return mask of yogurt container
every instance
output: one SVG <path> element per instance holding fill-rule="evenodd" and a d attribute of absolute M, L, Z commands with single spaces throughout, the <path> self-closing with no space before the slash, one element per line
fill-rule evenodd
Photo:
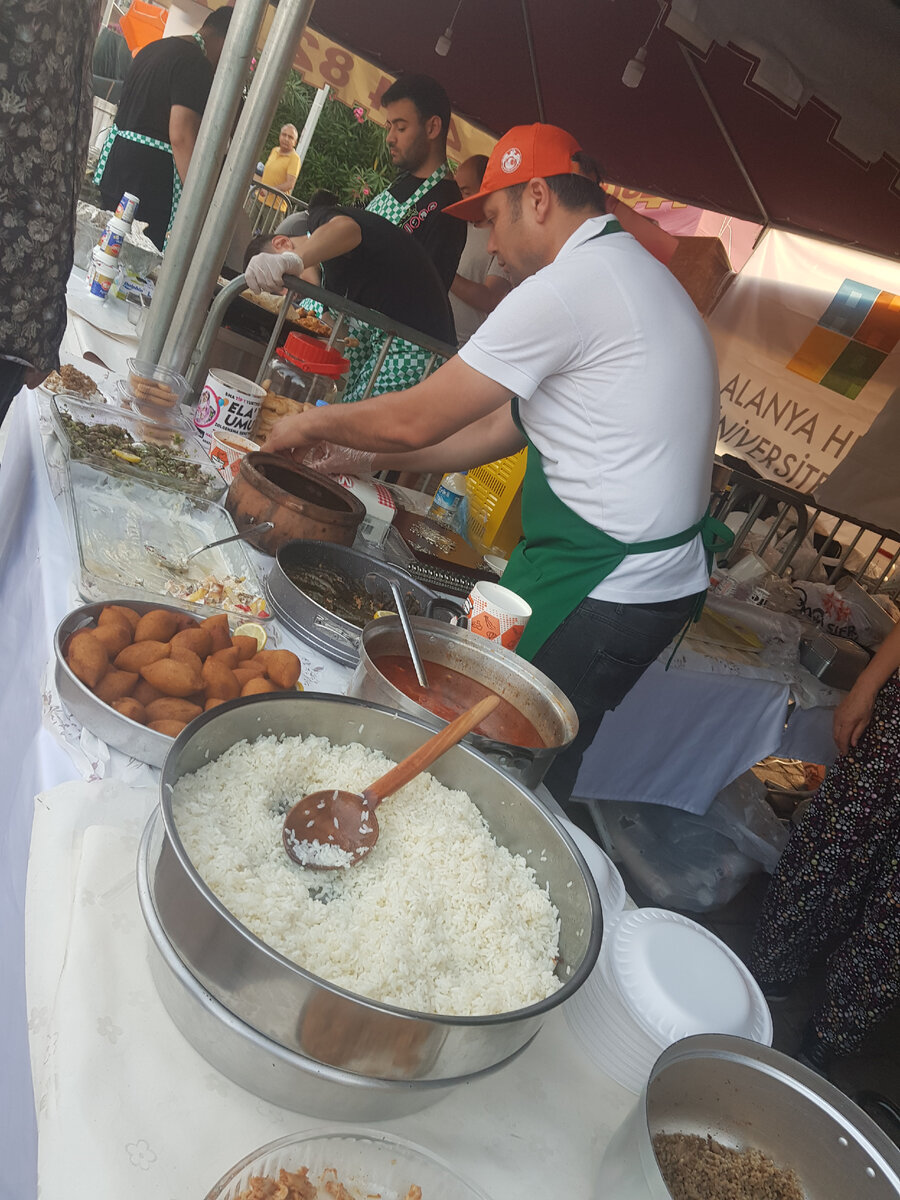
<path fill-rule="evenodd" d="M 118 270 L 118 259 L 113 255 L 106 253 L 97 246 L 92 253 L 91 262 L 87 272 L 86 281 L 91 294 L 103 300 L 107 298 L 110 288 L 114 281 Z"/>
<path fill-rule="evenodd" d="M 113 216 L 108 222 L 102 234 L 97 247 L 107 254 L 116 257 L 118 256 L 124 241 L 131 228 L 131 223 Z"/>
<path fill-rule="evenodd" d="M 125 192 L 119 202 L 114 215 L 119 220 L 129 223 L 133 220 L 139 203 L 139 198 L 133 194 Z"/>
<path fill-rule="evenodd" d="M 208 454 L 212 450 L 212 434 L 219 432 L 250 437 L 255 422 L 266 393 L 262 387 L 251 381 L 232 372 L 215 368 L 210 370 L 193 415 L 194 424 L 204 443 Z"/>

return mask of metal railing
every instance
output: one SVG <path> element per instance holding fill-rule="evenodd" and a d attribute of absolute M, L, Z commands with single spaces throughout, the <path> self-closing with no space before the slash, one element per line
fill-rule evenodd
<path fill-rule="evenodd" d="M 356 320 L 379 330 L 387 335 L 377 358 L 363 394 L 363 399 L 371 395 L 382 367 L 392 344 L 398 338 L 426 351 L 429 357 L 421 378 L 427 377 L 441 361 L 456 354 L 457 347 L 433 338 L 354 302 L 294 276 L 285 275 L 283 281 L 287 290 L 263 356 L 255 382 L 259 383 L 263 379 L 267 365 L 278 345 L 289 309 L 296 299 L 310 299 L 339 314 L 326 344 L 330 349 L 350 320 Z M 240 275 L 228 283 L 213 301 L 186 375 L 192 391 L 197 394 L 204 383 L 211 349 L 230 303 L 246 286 L 245 277 Z"/>
<path fill-rule="evenodd" d="M 254 235 L 271 233 L 287 217 L 307 208 L 306 203 L 273 187 L 259 183 L 254 183 L 249 186 L 244 202 L 243 208 L 251 223 Z"/>
<path fill-rule="evenodd" d="M 728 567 L 741 555 L 746 539 L 757 520 L 771 517 L 768 530 L 754 552 L 761 556 L 777 537 L 784 539 L 784 547 L 773 570 L 775 575 L 784 575 L 792 571 L 795 558 L 807 537 L 822 517 L 831 523 L 830 531 L 821 533 L 822 543 L 817 549 L 812 563 L 803 563 L 804 575 L 809 578 L 825 559 L 831 564 L 826 572 L 826 581 L 832 583 L 844 575 L 849 575 L 867 591 L 876 592 L 882 588 L 900 559 L 900 532 L 861 523 L 852 516 L 811 502 L 810 497 L 785 487 L 732 470 L 717 490 L 718 499 L 713 508 L 713 515 L 722 521 L 732 512 L 748 513 L 736 532 L 734 543 L 726 555 L 719 559 L 721 566 Z M 854 570 L 847 566 L 850 556 L 864 539 L 870 547 Z M 877 557 L 885 557 L 886 565 L 880 570 L 870 570 Z"/>

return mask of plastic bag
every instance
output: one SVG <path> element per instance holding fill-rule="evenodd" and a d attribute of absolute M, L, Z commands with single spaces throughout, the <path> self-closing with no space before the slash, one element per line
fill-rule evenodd
<path fill-rule="evenodd" d="M 795 582 L 794 586 L 800 597 L 802 614 L 827 633 L 852 640 L 869 649 L 878 647 L 893 627 L 890 616 L 851 580 L 841 581 L 841 587 L 803 580 Z"/>
<path fill-rule="evenodd" d="M 603 806 L 608 830 L 616 851 L 640 887 L 656 905 L 694 912 L 706 912 L 728 903 L 757 872 L 773 871 L 789 835 L 765 801 L 765 786 L 750 772 L 746 772 L 717 795 L 709 811 L 701 816 L 660 805 L 608 802 Z"/>

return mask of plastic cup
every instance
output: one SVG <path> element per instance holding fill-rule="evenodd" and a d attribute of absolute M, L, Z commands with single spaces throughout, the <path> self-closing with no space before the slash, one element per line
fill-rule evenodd
<path fill-rule="evenodd" d="M 489 640 L 495 640 L 508 650 L 514 651 L 532 613 L 531 607 L 517 594 L 497 583 L 481 581 L 475 585 L 464 603 L 469 630 Z"/>
<path fill-rule="evenodd" d="M 115 218 L 124 222 L 129 223 L 134 219 L 135 213 L 139 204 L 139 198 L 133 194 L 125 192 L 122 197 L 115 211 Z"/>
<path fill-rule="evenodd" d="M 216 430 L 212 435 L 212 444 L 209 452 L 211 460 L 224 480 L 229 484 L 235 479 L 240 469 L 241 461 L 247 453 L 258 451 L 260 446 L 246 437 Z"/>

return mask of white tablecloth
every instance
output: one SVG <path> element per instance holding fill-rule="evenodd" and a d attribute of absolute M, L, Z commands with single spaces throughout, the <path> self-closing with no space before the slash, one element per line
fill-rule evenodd
<path fill-rule="evenodd" d="M 37 797 L 28 890 L 27 925 L 30 946 L 41 944 L 41 955 L 28 957 L 28 980 L 32 1057 L 41 1134 L 39 1161 L 42 1194 L 47 1197 L 127 1197 L 133 1200 L 200 1197 L 232 1163 L 262 1143 L 321 1123 L 257 1099 L 215 1072 L 176 1031 L 155 993 L 146 959 L 147 936 L 137 902 L 134 866 L 140 832 L 156 793 L 109 782 L 67 785 Z M 496 1200 L 520 1200 L 523 1195 L 589 1198 L 602 1150 L 635 1098 L 589 1063 L 559 1010 L 517 1061 L 486 1079 L 459 1088 L 424 1112 L 385 1123 L 385 1127 L 446 1157 Z"/>
<path fill-rule="evenodd" d="M 54 493 L 62 484 L 58 471 L 48 476 L 38 419 L 39 397 L 27 391 L 18 398 L 8 419 L 9 436 L 0 473 L 0 585 L 5 675 L 0 695 L 0 777 L 3 781 L 0 827 L 0 918 L 4 975 L 0 996 L 0 1056 L 3 1094 L 0 1147 L 4 1169 L 0 1193 L 24 1200 L 35 1195 L 36 1140 L 26 1028 L 23 921 L 25 880 L 34 796 L 57 783 L 73 779 L 85 768 L 85 755 L 76 763 L 42 727 L 41 683 L 51 652 L 52 630 L 73 604 L 74 553 Z M 709 799 L 747 765 L 780 746 L 788 685 L 733 676 L 698 678 L 683 669 L 664 676 L 656 667 L 604 725 L 579 779 L 580 794 L 642 800 L 651 796 L 697 810 L 696 797 L 706 788 Z M 502 1101 L 493 1092 L 493 1122 L 482 1113 L 485 1127 L 495 1126 L 498 1111 L 528 1109 L 526 1086 L 540 1088 L 525 1060 L 497 1079 L 519 1080 L 519 1089 Z M 348 673 L 300 646 L 306 680 L 323 689 L 344 690 Z M 579 1057 L 566 1043 L 562 1023 L 556 1020 L 541 1039 L 575 1068 Z M 117 775 L 122 764 L 111 759 L 85 775 Z M 566 1099 L 557 1097 L 563 1129 L 573 1122 Z M 250 1145 L 225 1145 L 229 1161 Z M 498 1164 L 508 1163 L 512 1150 L 497 1149 Z M 583 1133 L 595 1151 L 599 1133 Z M 605 1119 L 594 1104 L 590 1111 L 601 1126 Z M 220 1162 L 200 1182 L 215 1178 Z M 526 1140 L 538 1138 L 538 1131 L 529 1127 Z M 192 1194 L 173 1190 L 156 1195 Z M 515 1116 L 527 1128 L 527 1115 Z M 72 747 L 77 757 L 85 746 Z"/>

